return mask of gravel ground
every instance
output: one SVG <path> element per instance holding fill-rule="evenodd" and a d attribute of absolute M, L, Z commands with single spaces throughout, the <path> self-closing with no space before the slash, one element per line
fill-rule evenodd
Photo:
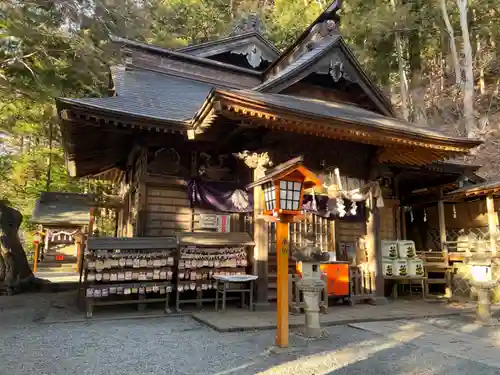
<path fill-rule="evenodd" d="M 6 325 L 5 316 L 0 312 L 0 365 L 0 375 L 22 375 L 26 374 L 53 375 L 77 374 L 82 375 L 120 374 L 135 375 L 151 374 L 156 375 L 206 374 L 215 375 L 236 374 L 240 375 L 255 374 L 323 375 L 330 374 L 391 374 L 398 375 L 413 374 L 424 375 L 500 374 L 500 370 L 452 356 L 448 356 L 413 344 L 409 341 L 405 343 L 359 329 L 342 326 L 328 328 L 326 339 L 311 341 L 291 335 L 291 349 L 279 350 L 273 349 L 274 331 L 267 331 L 220 334 L 186 317 L 133 320 L 98 321 L 83 323 L 53 324 L 36 324 L 18 319 Z"/>

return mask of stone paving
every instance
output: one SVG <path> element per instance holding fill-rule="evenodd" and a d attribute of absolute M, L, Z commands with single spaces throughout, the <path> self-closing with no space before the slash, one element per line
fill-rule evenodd
<path fill-rule="evenodd" d="M 409 321 L 401 320 L 381 322 L 356 323 L 349 326 L 386 336 L 397 341 L 406 341 L 409 337 L 414 345 L 425 347 L 446 355 L 450 355 L 473 361 L 495 368 L 500 374 L 500 326 L 481 326 L 468 317 L 463 317 L 434 318 L 422 320 Z"/>
<path fill-rule="evenodd" d="M 36 324 L 1 326 L 0 374 L 19 375 L 35 374 L 44 375 L 65 375 L 69 374 L 88 375 L 195 375 L 356 375 L 491 375 L 500 373 L 497 364 L 468 358 L 462 353 L 449 354 L 427 347 L 427 342 L 418 339 L 417 335 L 404 329 L 400 332 L 379 334 L 368 330 L 344 326 L 326 327 L 326 338 L 318 340 L 307 340 L 291 333 L 290 348 L 285 350 L 273 348 L 274 331 L 255 331 L 219 333 L 187 317 L 162 318 L 109 321 L 97 321 L 67 324 Z"/>
<path fill-rule="evenodd" d="M 28 295 L 0 298 L 0 375 L 65 375 L 69 374 L 88 375 L 120 374 L 149 375 L 255 375 L 349 375 L 356 374 L 381 375 L 480 375 L 500 374 L 500 350 L 497 344 L 500 327 L 486 328 L 475 325 L 467 314 L 414 320 L 395 320 L 391 322 L 359 323 L 326 327 L 326 337 L 319 340 L 307 340 L 291 332 L 289 349 L 282 350 L 273 347 L 275 330 L 219 333 L 187 316 L 142 319 L 74 321 L 69 320 L 78 311 L 69 308 L 74 302 L 74 294 L 66 293 L 58 295 Z M 393 311 L 408 312 L 409 305 L 403 304 L 392 305 Z M 65 323 L 53 324 L 48 321 L 49 316 L 66 318 Z M 379 306 L 366 306 L 374 312 Z M 431 306 L 424 313 L 433 313 Z M 346 308 L 346 313 L 358 310 Z M 467 313 L 467 308 L 462 305 L 462 311 Z"/>
<path fill-rule="evenodd" d="M 462 314 L 473 311 L 474 306 L 470 304 L 447 304 L 434 302 L 414 301 L 397 300 L 385 305 L 375 305 L 361 304 L 352 306 L 333 306 L 328 308 L 328 313 L 320 315 L 321 325 L 340 325 L 359 322 L 392 320 L 401 319 L 414 319 Z M 205 311 L 194 313 L 193 318 L 221 332 L 258 329 L 274 329 L 276 325 L 276 314 L 275 310 L 251 312 L 247 310 L 237 309 L 229 309 L 225 312 Z M 289 315 L 289 322 L 292 327 L 301 326 L 304 321 L 304 315 Z"/>

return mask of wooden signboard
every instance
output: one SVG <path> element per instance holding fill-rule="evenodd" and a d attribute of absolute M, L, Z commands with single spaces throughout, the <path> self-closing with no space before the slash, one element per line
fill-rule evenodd
<path fill-rule="evenodd" d="M 199 223 L 200 229 L 204 229 L 217 230 L 218 226 L 218 219 L 217 215 L 213 214 L 200 214 L 199 217 Z"/>

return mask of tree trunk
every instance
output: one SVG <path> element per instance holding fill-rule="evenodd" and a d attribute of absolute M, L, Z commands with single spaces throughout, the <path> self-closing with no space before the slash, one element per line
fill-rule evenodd
<path fill-rule="evenodd" d="M 440 6 L 444 22 L 445 22 L 446 28 L 449 35 L 449 42 L 453 65 L 455 73 L 455 81 L 458 87 L 461 82 L 461 70 L 458 58 L 457 48 L 456 48 L 454 31 L 449 18 L 446 4 L 446 0 L 440 0 Z"/>
<path fill-rule="evenodd" d="M 425 99 L 426 90 L 422 81 L 422 70 L 421 47 L 421 38 L 419 29 L 415 29 L 410 31 L 408 39 L 410 70 L 410 96 L 413 110 L 412 117 L 413 122 L 425 125 L 427 124 L 427 115 Z M 421 7 L 421 3 L 417 0 L 412 3 L 411 11 L 417 18 Z"/>
<path fill-rule="evenodd" d="M 401 33 L 396 30 L 395 37 L 396 52 L 398 56 L 398 64 L 400 80 L 400 92 L 403 118 L 408 121 L 410 112 L 409 108 L 408 89 L 408 82 L 406 74 L 405 63 L 403 56 L 403 50 L 401 38 Z M 391 4 L 394 12 L 396 12 L 396 4 L 395 0 L 391 0 Z"/>
<path fill-rule="evenodd" d="M 13 293 L 16 289 L 18 290 L 21 286 L 34 280 L 34 276 L 28 262 L 18 234 L 19 228 L 22 222 L 23 217 L 19 211 L 8 206 L 4 202 L 0 202 L 0 252 L 3 259 L 4 277 L 3 281 L 8 293 Z"/>
<path fill-rule="evenodd" d="M 460 16 L 460 22 L 462 31 L 463 47 L 464 60 L 463 67 L 465 74 L 464 95 L 463 99 L 464 107 L 465 130 L 468 137 L 474 137 L 476 129 L 474 117 L 474 108 L 473 104 L 474 98 L 474 80 L 473 69 L 472 48 L 470 40 L 467 13 L 467 0 L 457 0 L 457 4 L 459 8 Z"/>

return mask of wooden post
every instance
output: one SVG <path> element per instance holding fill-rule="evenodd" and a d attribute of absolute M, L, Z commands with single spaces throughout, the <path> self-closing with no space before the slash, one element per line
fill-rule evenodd
<path fill-rule="evenodd" d="M 385 295 L 385 282 L 382 270 L 381 245 L 380 236 L 380 211 L 375 202 L 375 201 L 370 193 L 370 207 L 368 210 L 368 214 L 366 226 L 366 242 L 368 257 L 368 261 L 370 270 L 374 270 L 375 278 L 373 304 L 386 304 L 387 302 Z"/>
<path fill-rule="evenodd" d="M 95 208 L 93 207 L 91 208 L 90 209 L 90 218 L 87 233 L 87 237 L 92 235 L 94 227 L 95 219 Z"/>
<path fill-rule="evenodd" d="M 288 314 L 288 286 L 289 234 L 289 223 L 286 217 L 282 217 L 276 224 L 276 245 L 277 267 L 277 328 L 276 343 L 280 348 L 288 347 L 288 335 L 289 331 Z"/>
<path fill-rule="evenodd" d="M 401 202 L 401 198 L 399 190 L 399 184 L 401 177 L 401 173 L 394 178 L 394 194 L 398 202 L 395 206 L 394 204 L 394 209 L 396 225 L 396 239 L 401 241 L 402 237 L 402 216 L 404 220 L 404 212 L 402 212 L 403 209 L 400 204 Z"/>
<path fill-rule="evenodd" d="M 269 249 L 268 236 L 268 224 L 262 216 L 264 209 L 264 196 L 261 186 L 258 186 L 253 189 L 254 199 L 254 211 L 253 215 L 254 225 L 254 240 L 255 244 L 254 253 L 254 273 L 259 276 L 256 282 L 256 309 L 260 309 L 264 306 L 268 304 L 268 291 L 269 287 L 268 282 L 268 253 Z M 254 182 L 264 176 L 264 169 L 257 166 L 253 171 Z"/>
<path fill-rule="evenodd" d="M 488 218 L 489 233 L 490 239 L 490 249 L 492 256 L 496 256 L 496 242 L 498 235 L 498 231 L 497 227 L 498 223 L 498 219 L 497 215 L 495 211 L 494 203 L 494 199 L 492 194 L 486 196 L 486 202 Z"/>
<path fill-rule="evenodd" d="M 34 243 L 34 258 L 33 269 L 33 273 L 36 273 L 37 271 L 37 265 L 39 257 L 39 241 L 38 241 Z"/>
<path fill-rule="evenodd" d="M 75 241 L 77 249 L 77 272 L 80 274 L 83 267 L 83 253 L 82 249 L 83 235 L 82 233 L 78 233 L 75 237 Z"/>
<path fill-rule="evenodd" d="M 439 229 L 440 237 L 441 251 L 446 251 L 446 227 L 445 216 L 444 203 L 441 199 L 438 202 L 438 213 Z"/>
<path fill-rule="evenodd" d="M 442 252 L 448 266 L 448 251 L 446 243 L 447 239 L 446 232 L 446 225 L 445 216 L 444 201 L 439 199 L 437 206 L 438 210 L 438 219 L 441 249 Z M 451 270 L 446 270 L 445 276 L 446 280 L 445 294 L 445 298 L 452 298 L 452 289 Z M 426 287 L 425 295 L 428 295 L 428 283 Z"/>
<path fill-rule="evenodd" d="M 407 235 L 406 218 L 406 213 L 404 207 L 402 207 L 401 210 L 401 222 L 402 226 L 401 231 L 402 231 L 401 235 L 403 240 L 405 240 L 407 239 Z"/>

